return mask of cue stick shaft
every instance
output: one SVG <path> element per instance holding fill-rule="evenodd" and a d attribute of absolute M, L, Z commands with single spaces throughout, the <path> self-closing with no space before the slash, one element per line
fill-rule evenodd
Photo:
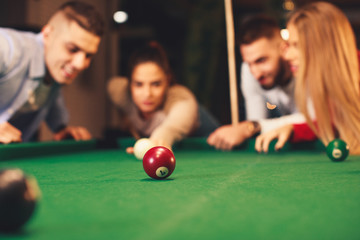
<path fill-rule="evenodd" d="M 229 79 L 230 100 L 232 125 L 236 125 L 239 121 L 238 108 L 238 102 L 236 76 L 236 71 L 235 50 L 234 29 L 233 16 L 232 5 L 231 0 L 225 0 L 225 13 L 226 21 L 227 39 L 228 57 Z"/>

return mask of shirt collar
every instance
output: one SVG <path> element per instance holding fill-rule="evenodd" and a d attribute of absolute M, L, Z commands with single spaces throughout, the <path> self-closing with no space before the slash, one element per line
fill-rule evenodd
<path fill-rule="evenodd" d="M 46 70 L 45 61 L 44 49 L 43 36 L 41 32 L 37 34 L 36 39 L 35 37 L 36 44 L 32 50 L 34 53 L 31 58 L 30 62 L 29 73 L 29 77 L 33 79 L 38 79 L 38 80 L 42 79 L 45 75 Z"/>

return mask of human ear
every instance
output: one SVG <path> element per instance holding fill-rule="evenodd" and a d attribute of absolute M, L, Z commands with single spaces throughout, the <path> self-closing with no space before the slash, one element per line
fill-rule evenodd
<path fill-rule="evenodd" d="M 48 25 L 46 25 L 42 28 L 41 32 L 45 40 L 46 39 L 47 39 L 52 31 L 53 27 L 52 29 L 52 26 Z"/>
<path fill-rule="evenodd" d="M 286 41 L 281 41 L 280 46 L 279 44 L 279 49 L 282 57 L 284 57 L 287 49 L 287 45 L 288 45 Z"/>

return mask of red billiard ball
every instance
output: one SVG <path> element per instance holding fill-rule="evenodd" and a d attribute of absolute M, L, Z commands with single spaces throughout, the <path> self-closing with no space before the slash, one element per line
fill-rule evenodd
<path fill-rule="evenodd" d="M 145 154 L 143 158 L 143 166 L 145 171 L 151 178 L 158 179 L 164 179 L 170 176 L 174 170 L 175 168 L 175 164 L 176 162 L 175 157 L 171 150 L 165 147 L 161 146 L 157 146 L 148 150 Z"/>

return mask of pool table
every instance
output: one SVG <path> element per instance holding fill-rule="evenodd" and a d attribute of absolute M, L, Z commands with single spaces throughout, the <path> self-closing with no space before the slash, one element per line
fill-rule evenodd
<path fill-rule="evenodd" d="M 289 144 L 280 152 L 271 151 L 267 154 L 259 154 L 254 151 L 254 138 L 234 150 L 229 152 L 218 151 L 207 145 L 205 139 L 198 138 L 186 139 L 173 147 L 176 160 L 175 172 L 167 180 L 152 180 L 143 171 L 142 163 L 133 156 L 125 153 L 125 148 L 134 144 L 135 139 L 123 138 L 110 143 L 95 140 L 80 142 L 70 140 L 59 142 L 27 143 L 4 145 L 0 146 L 0 168 L 20 168 L 37 179 L 42 195 L 33 218 L 20 232 L 11 234 L 0 234 L 0 239 L 126 239 L 153 240 L 172 239 L 341 239 L 360 239 L 360 156 L 349 156 L 345 162 L 333 162 L 328 159 L 321 143 Z"/>

